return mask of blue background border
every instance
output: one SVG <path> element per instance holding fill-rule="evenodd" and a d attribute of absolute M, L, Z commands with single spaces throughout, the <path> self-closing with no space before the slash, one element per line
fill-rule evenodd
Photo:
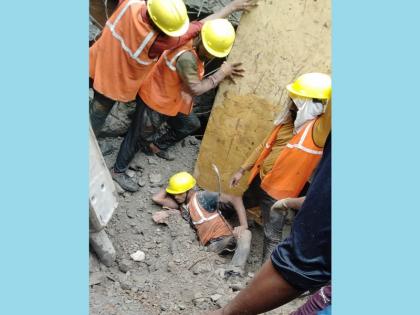
<path fill-rule="evenodd" d="M 1 45 L 0 60 L 1 86 L 1 116 L 0 133 L 2 141 L 1 158 L 2 171 L 1 176 L 0 227 L 2 277 L 0 286 L 1 314 L 83 315 L 88 313 L 88 86 L 88 1 L 3 1 L 1 5 Z"/>
<path fill-rule="evenodd" d="M 333 144 L 333 281 L 334 291 L 333 314 L 419 314 L 418 299 L 420 276 L 418 272 L 419 260 L 419 237 L 420 207 L 416 199 L 419 188 L 419 131 L 420 103 L 416 94 L 419 89 L 419 1 L 333 1 Z"/>

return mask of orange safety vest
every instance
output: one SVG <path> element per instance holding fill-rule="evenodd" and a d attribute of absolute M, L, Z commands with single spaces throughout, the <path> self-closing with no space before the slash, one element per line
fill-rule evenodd
<path fill-rule="evenodd" d="M 211 240 L 219 237 L 228 236 L 232 235 L 231 228 L 218 211 L 210 212 L 203 208 L 199 202 L 197 198 L 197 193 L 194 193 L 190 200 L 188 204 L 188 208 L 189 212 L 192 222 L 196 229 L 200 242 L 204 246 Z"/>
<path fill-rule="evenodd" d="M 157 59 L 150 59 L 148 56 L 149 50 L 159 33 L 153 29 L 151 25 L 142 21 L 141 10 L 146 7 L 145 1 L 135 0 L 126 0 L 120 5 L 108 20 L 100 38 L 93 44 L 89 50 L 89 74 L 93 81 L 93 88 L 100 93 L 116 101 L 126 102 L 134 100 L 141 84 Z"/>
<path fill-rule="evenodd" d="M 204 73 L 204 63 L 198 57 L 195 50 L 192 45 L 192 40 L 185 45 L 173 50 L 168 50 L 164 52 L 157 63 L 144 81 L 139 91 L 139 95 L 144 102 L 152 109 L 162 114 L 169 116 L 176 116 L 179 112 L 188 115 L 192 112 L 193 98 L 177 72 L 176 65 L 177 60 L 185 51 L 190 51 L 194 54 L 198 68 L 199 79 L 202 80 Z"/>
<path fill-rule="evenodd" d="M 250 175 L 248 179 L 248 185 L 250 184 L 257 174 L 259 174 L 260 170 L 261 167 L 266 157 L 271 153 L 273 145 L 281 128 L 284 125 L 280 124 L 275 127 L 269 137 L 266 143 L 262 152 L 256 161 L 250 172 Z"/>
<path fill-rule="evenodd" d="M 322 155 L 323 150 L 314 143 L 312 135 L 314 123 L 317 120 L 315 119 L 306 124 L 289 142 L 279 155 L 272 169 L 264 178 L 260 187 L 272 197 L 278 200 L 290 197 L 297 197 L 312 174 L 318 163 Z"/>

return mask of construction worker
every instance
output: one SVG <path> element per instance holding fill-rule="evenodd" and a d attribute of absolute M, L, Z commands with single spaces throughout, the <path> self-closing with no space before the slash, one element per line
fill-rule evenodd
<path fill-rule="evenodd" d="M 331 129 L 331 106 L 327 104 L 331 91 L 331 80 L 328 75 L 320 73 L 306 73 L 287 86 L 291 101 L 287 110 L 276 119 L 274 129 L 254 151 L 230 180 L 230 186 L 234 187 L 238 184 L 245 172 L 250 171 L 248 182 L 248 187 L 243 196 L 244 202 L 247 208 L 258 206 L 261 208 L 264 231 L 263 262 L 267 259 L 276 245 L 281 239 L 285 216 L 270 212 L 271 208 L 276 201 L 281 199 L 298 197 L 319 162 L 326 139 Z"/>
<path fill-rule="evenodd" d="M 201 36 L 196 39 L 174 50 L 166 51 L 144 81 L 139 91 L 136 110 L 132 123 L 121 145 L 112 173 L 114 180 L 119 183 L 122 188 L 129 191 L 137 191 L 140 187 L 125 172 L 130 162 L 139 149 L 149 154 L 155 154 L 168 160 L 173 159 L 165 149 L 189 134 L 200 126 L 197 117 L 192 114 L 193 97 L 204 93 L 214 88 L 224 79 L 234 76 L 242 76 L 243 70 L 240 63 L 230 64 L 225 62 L 217 72 L 203 79 L 204 69 L 204 60 L 216 57 L 222 58 L 228 55 L 233 45 L 235 37 L 235 30 L 229 21 L 225 19 L 216 19 L 205 22 L 201 32 Z M 172 129 L 169 133 L 161 134 L 157 131 L 166 120 Z"/>
<path fill-rule="evenodd" d="M 90 113 L 91 123 L 95 134 L 99 133 L 108 114 L 117 101 L 124 102 L 134 101 L 139 88 L 144 79 L 164 50 L 179 47 L 198 35 L 202 26 L 206 21 L 227 16 L 235 11 L 248 9 L 252 5 L 250 0 L 235 0 L 220 11 L 202 20 L 190 23 L 183 0 L 125 0 L 118 7 L 106 23 L 101 36 L 89 49 L 89 68 L 90 84 L 94 91 L 93 100 L 90 105 Z"/>
<path fill-rule="evenodd" d="M 250 251 L 251 233 L 248 229 L 245 209 L 241 198 L 234 196 L 221 193 L 221 194 L 204 190 L 198 190 L 196 187 L 196 181 L 193 176 L 186 172 L 181 172 L 172 176 L 166 189 L 159 192 L 152 196 L 152 200 L 157 204 L 170 209 L 174 209 L 181 212 L 182 217 L 190 223 L 197 232 L 200 244 L 207 247 L 209 251 L 220 253 L 226 250 L 232 250 L 236 247 L 235 253 L 232 259 L 231 264 L 232 269 L 242 274 Z M 220 212 L 230 212 L 234 208 L 241 224 L 233 229 Z M 162 222 L 170 212 L 164 211 L 155 213 L 154 218 L 157 223 Z"/>
<path fill-rule="evenodd" d="M 325 308 L 331 301 L 331 289 L 328 285 L 331 279 L 331 136 L 327 136 L 323 155 L 309 188 L 302 206 L 299 210 L 293 224 L 290 236 L 277 245 L 271 256 L 271 260 L 266 261 L 248 286 L 242 290 L 234 299 L 221 309 L 206 313 L 206 315 L 262 314 L 287 303 L 296 298 L 306 291 L 314 291 L 324 286 L 319 293 L 321 300 L 317 297 L 318 293 L 313 297 L 308 305 L 299 310 L 298 314 L 317 314 L 313 312 L 304 312 Z"/>

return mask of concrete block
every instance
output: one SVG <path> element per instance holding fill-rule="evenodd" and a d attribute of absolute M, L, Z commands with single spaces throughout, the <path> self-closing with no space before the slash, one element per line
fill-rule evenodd
<path fill-rule="evenodd" d="M 102 230 L 98 232 L 90 232 L 90 244 L 95 252 L 102 263 L 108 267 L 112 265 L 116 258 L 116 252 L 111 241 L 105 231 L 106 230 Z"/>

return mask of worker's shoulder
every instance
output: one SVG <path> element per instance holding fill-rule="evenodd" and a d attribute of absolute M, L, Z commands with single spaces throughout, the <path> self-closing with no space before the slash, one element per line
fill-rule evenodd
<path fill-rule="evenodd" d="M 196 66 L 197 62 L 195 55 L 189 50 L 188 50 L 184 52 L 177 58 L 177 65 L 192 65 Z"/>
<path fill-rule="evenodd" d="M 219 199 L 218 193 L 209 191 L 207 190 L 202 190 L 198 192 L 197 193 L 197 199 L 200 205 L 205 209 L 210 212 L 215 211 L 217 208 L 218 199 Z"/>

